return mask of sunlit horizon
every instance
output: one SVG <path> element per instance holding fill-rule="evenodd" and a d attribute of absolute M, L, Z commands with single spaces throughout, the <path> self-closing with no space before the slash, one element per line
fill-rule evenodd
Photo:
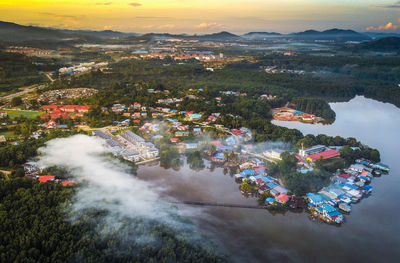
<path fill-rule="evenodd" d="M 262 31 L 286 33 L 301 31 L 309 29 L 322 30 L 333 28 L 352 29 L 358 31 L 363 31 L 400 33 L 400 1 L 392 0 L 377 1 L 373 0 L 360 1 L 344 0 L 331 1 L 323 0 L 283 0 L 279 1 L 265 0 L 222 0 L 218 1 L 204 0 L 156 0 L 152 1 L 138 0 L 93 0 L 81 1 L 73 0 L 69 1 L 61 0 L 5 0 L 0 3 L 0 20 L 25 25 L 66 29 L 95 30 L 110 30 L 141 33 L 155 32 L 199 34 L 203 34 L 224 31 L 240 34 L 252 31 Z"/>

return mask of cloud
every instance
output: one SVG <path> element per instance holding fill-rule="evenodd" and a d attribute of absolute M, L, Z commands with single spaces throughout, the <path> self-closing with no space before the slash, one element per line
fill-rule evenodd
<path fill-rule="evenodd" d="M 400 8 L 400 1 L 398 1 L 392 4 L 378 5 L 378 7 L 387 8 Z"/>
<path fill-rule="evenodd" d="M 158 29 L 171 29 L 176 28 L 176 25 L 172 24 L 164 24 L 166 25 L 162 25 L 158 26 Z"/>
<path fill-rule="evenodd" d="M 42 12 L 38 13 L 39 16 L 43 16 L 50 17 L 58 19 L 78 19 L 84 17 L 82 16 L 66 15 L 58 14 L 47 12 Z"/>
<path fill-rule="evenodd" d="M 80 183 L 76 189 L 76 193 L 66 208 L 70 216 L 70 221 L 73 223 L 88 215 L 88 211 L 97 210 L 107 212 L 100 222 L 96 222 L 99 234 L 108 234 L 120 228 L 120 222 L 143 222 L 125 226 L 131 233 L 140 229 L 139 233 L 127 236 L 125 241 L 142 242 L 152 242 L 150 224 L 143 224 L 144 220 L 167 225 L 176 231 L 178 238 L 182 230 L 196 231 L 193 225 L 183 221 L 183 217 L 201 212 L 192 208 L 182 208 L 178 209 L 162 199 L 161 194 L 165 189 L 163 185 L 146 182 L 133 175 L 130 167 L 112 157 L 110 149 L 104 145 L 104 141 L 94 137 L 83 135 L 77 135 L 67 138 L 61 138 L 52 140 L 46 143 L 46 146 L 39 149 L 39 157 L 38 165 L 43 168 L 52 166 L 63 167 L 74 179 Z"/>
<path fill-rule="evenodd" d="M 373 26 L 370 26 L 365 29 L 368 31 L 394 31 L 400 29 L 400 25 L 393 24 L 392 22 L 388 22 L 387 24 L 378 26 L 377 27 Z M 400 23 L 400 18 L 399 21 Z"/>
<path fill-rule="evenodd" d="M 214 22 L 210 23 L 200 23 L 199 25 L 195 26 L 196 29 L 205 30 L 215 29 L 219 29 L 223 26 L 222 25 Z"/>
<path fill-rule="evenodd" d="M 105 6 L 110 5 L 114 4 L 112 3 L 114 2 L 99 2 L 95 4 L 98 5 L 107 5 Z"/>
<path fill-rule="evenodd" d="M 138 7 L 143 5 L 141 3 L 134 2 L 127 4 L 133 7 Z"/>
<path fill-rule="evenodd" d="M 147 25 L 142 27 L 145 29 L 152 29 L 156 26 L 152 25 Z"/>

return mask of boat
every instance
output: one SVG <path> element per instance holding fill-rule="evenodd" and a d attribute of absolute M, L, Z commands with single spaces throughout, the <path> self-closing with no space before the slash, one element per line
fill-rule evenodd
<path fill-rule="evenodd" d="M 351 206 L 345 203 L 339 203 L 339 209 L 345 212 L 350 213 L 351 209 Z"/>

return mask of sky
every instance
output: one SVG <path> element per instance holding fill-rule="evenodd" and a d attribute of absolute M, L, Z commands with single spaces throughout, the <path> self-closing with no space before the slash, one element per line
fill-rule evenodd
<path fill-rule="evenodd" d="M 195 33 L 199 34 L 223 31 L 228 31 L 234 33 L 243 33 L 253 31 L 263 31 L 287 33 L 309 29 L 320 30 L 334 28 L 353 29 L 359 31 L 390 32 L 400 32 L 400 1 L 396 0 L 113 0 L 0 0 L 0 20 L 26 25 L 72 29 L 109 30 L 144 33 L 148 32 Z"/>

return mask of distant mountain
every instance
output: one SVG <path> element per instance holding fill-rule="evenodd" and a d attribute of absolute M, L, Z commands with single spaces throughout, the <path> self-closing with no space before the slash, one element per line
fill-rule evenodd
<path fill-rule="evenodd" d="M 222 31 L 222 32 L 210 34 L 202 35 L 196 35 L 189 37 L 192 38 L 203 40 L 233 40 L 241 38 L 239 36 L 226 31 Z"/>
<path fill-rule="evenodd" d="M 366 51 L 387 52 L 400 52 L 400 37 L 385 37 L 387 38 L 382 38 L 377 40 L 366 42 L 355 45 L 350 45 L 346 48 L 353 50 L 351 51 Z"/>
<path fill-rule="evenodd" d="M 339 29 L 333 28 L 335 29 L 331 29 L 323 31 L 309 30 L 290 34 L 290 36 L 294 37 L 295 38 L 299 38 L 317 40 L 326 40 L 347 41 L 363 41 L 372 39 L 368 36 L 364 34 L 357 32 L 353 30 L 347 30 Z"/>
<path fill-rule="evenodd" d="M 133 36 L 137 36 L 140 34 L 134 33 L 126 33 L 117 31 L 109 30 L 98 31 L 84 30 L 76 30 L 58 29 L 53 29 L 64 33 L 70 34 L 90 36 L 98 38 L 108 39 L 113 38 L 125 38 Z"/>
<path fill-rule="evenodd" d="M 38 40 L 51 40 L 67 38 L 71 38 L 72 35 L 67 34 L 54 30 L 31 26 L 24 26 L 13 23 L 0 21 L 0 41 L 15 41 Z"/>
<path fill-rule="evenodd" d="M 94 37 L 89 35 L 87 35 L 72 33 L 74 31 L 66 32 L 62 32 L 62 30 L 46 28 L 31 26 L 26 26 L 20 25 L 13 23 L 0 21 L 0 41 L 15 42 L 40 41 L 60 41 L 64 40 L 85 41 L 93 41 L 98 39 Z"/>
<path fill-rule="evenodd" d="M 398 33 L 388 33 L 372 32 L 363 32 L 363 34 L 368 36 L 375 40 L 388 37 L 400 37 L 400 34 Z"/>
<path fill-rule="evenodd" d="M 266 38 L 274 37 L 278 37 L 282 35 L 280 33 L 272 32 L 250 32 L 240 36 L 243 38 L 249 40 L 262 40 Z"/>
<path fill-rule="evenodd" d="M 274 32 L 250 32 L 243 35 L 244 36 L 259 35 L 264 35 L 268 36 L 275 35 L 281 35 L 280 33 Z"/>

